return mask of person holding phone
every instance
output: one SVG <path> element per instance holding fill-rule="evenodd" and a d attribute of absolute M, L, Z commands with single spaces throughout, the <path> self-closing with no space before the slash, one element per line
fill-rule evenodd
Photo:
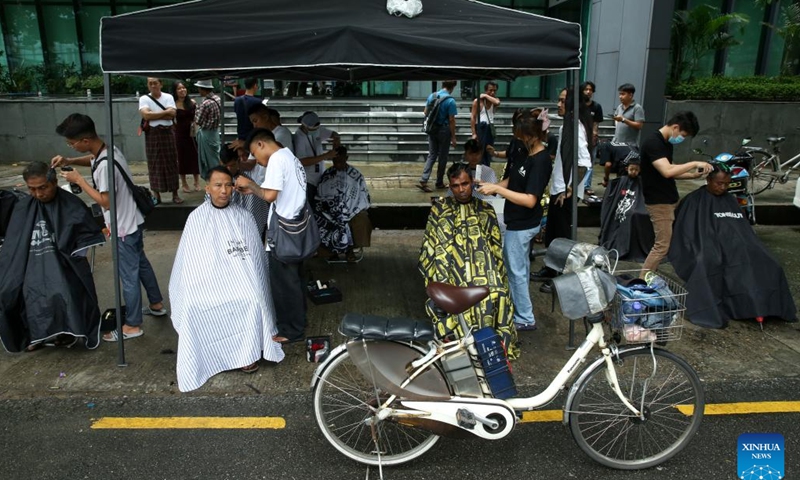
<path fill-rule="evenodd" d="M 675 180 L 699 178 L 711 172 L 713 168 L 708 162 L 694 161 L 682 164 L 673 164 L 673 146 L 682 143 L 688 136 L 696 136 L 699 130 L 699 123 L 692 111 L 683 111 L 675 114 L 668 122 L 642 143 L 640 151 L 640 166 L 632 164 L 628 166 L 628 176 L 634 178 L 640 174 L 642 178 L 642 188 L 646 206 L 655 232 L 655 242 L 643 265 L 641 273 L 642 279 L 648 271 L 655 271 L 663 258 L 667 256 L 671 240 L 675 209 L 679 200 L 679 195 Z"/>

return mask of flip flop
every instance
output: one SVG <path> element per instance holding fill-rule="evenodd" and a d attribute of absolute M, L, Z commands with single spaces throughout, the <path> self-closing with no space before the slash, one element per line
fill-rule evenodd
<path fill-rule="evenodd" d="M 199 192 L 201 190 L 199 186 L 200 185 L 195 184 L 194 186 L 194 190 L 195 192 Z"/>
<path fill-rule="evenodd" d="M 252 374 L 258 371 L 259 367 L 258 363 L 253 363 L 253 364 L 243 367 L 239 370 L 247 374 Z"/>
<path fill-rule="evenodd" d="M 433 191 L 431 188 L 426 185 L 418 184 L 416 187 L 426 193 L 432 193 Z"/>
<path fill-rule="evenodd" d="M 103 335 L 102 339 L 107 342 L 114 342 L 118 341 L 119 337 L 118 338 L 117 330 L 113 330 L 105 335 Z M 126 340 L 139 337 L 144 334 L 144 330 L 140 329 L 137 333 L 123 333 L 123 340 Z"/>
<path fill-rule="evenodd" d="M 180 204 L 184 203 L 184 200 L 182 198 L 178 197 L 173 197 L 173 204 Z"/>
<path fill-rule="evenodd" d="M 192 191 L 188 185 L 182 187 L 182 191 L 185 193 L 191 193 Z"/>

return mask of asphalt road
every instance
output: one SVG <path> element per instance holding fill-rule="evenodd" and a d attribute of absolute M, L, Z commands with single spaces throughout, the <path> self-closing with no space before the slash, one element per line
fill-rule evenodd
<path fill-rule="evenodd" d="M 363 467 L 338 454 L 322 437 L 313 418 L 310 395 L 255 395 L 232 397 L 141 396 L 128 398 L 42 398 L 31 400 L 7 400 L 0 402 L 0 479 L 348 479 L 379 478 L 378 469 Z M 735 479 L 737 466 L 736 447 L 738 434 L 752 432 L 781 432 L 785 437 L 786 468 L 790 479 L 800 468 L 800 413 L 706 416 L 700 430 L 686 451 L 659 467 L 645 471 L 619 472 L 597 465 L 577 448 L 567 429 L 559 423 L 520 424 L 510 436 L 497 442 L 443 439 L 430 452 L 410 464 L 384 469 L 385 479 L 571 479 Z M 92 422 L 105 417 L 164 417 L 169 416 L 285 417 L 286 425 L 284 429 L 196 430 L 92 430 Z M 707 387 L 708 402 L 796 400 L 799 382 L 783 381 Z"/>

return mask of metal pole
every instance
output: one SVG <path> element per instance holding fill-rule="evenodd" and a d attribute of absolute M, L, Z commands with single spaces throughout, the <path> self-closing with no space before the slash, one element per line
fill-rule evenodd
<path fill-rule="evenodd" d="M 125 359 L 124 344 L 122 328 L 122 313 L 119 268 L 117 216 L 114 147 L 113 122 L 113 113 L 110 74 L 104 73 L 104 99 L 107 111 L 106 116 L 107 137 L 106 141 L 107 147 L 107 170 L 109 190 L 110 212 L 110 222 L 109 227 L 112 251 L 112 267 L 114 278 L 115 306 L 116 312 L 118 344 L 118 366 L 127 366 Z"/>
<path fill-rule="evenodd" d="M 221 149 L 225 147 L 225 99 L 226 95 L 225 91 L 226 81 L 226 77 L 222 77 L 221 83 L 220 108 L 220 120 L 218 128 L 220 131 L 220 135 Z M 237 87 L 234 86 L 233 89 L 234 99 L 236 95 L 236 91 Z M 202 98 L 200 101 L 202 102 Z"/>
<path fill-rule="evenodd" d="M 573 128 L 574 134 L 572 139 L 573 143 L 573 152 L 572 185 L 572 219 L 571 240 L 577 240 L 578 208 L 578 198 L 579 186 L 583 179 L 578 179 L 579 139 L 579 132 L 578 128 L 581 128 L 579 117 L 580 94 L 579 87 L 580 70 L 576 69 L 572 71 L 573 109 Z"/>

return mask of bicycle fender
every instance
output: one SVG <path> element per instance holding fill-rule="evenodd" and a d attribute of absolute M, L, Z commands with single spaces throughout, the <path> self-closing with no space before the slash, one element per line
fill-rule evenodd
<path fill-rule="evenodd" d="M 572 410 L 572 404 L 579 388 L 590 374 L 605 363 L 605 358 L 602 354 L 584 369 L 572 385 L 567 396 L 564 406 L 562 424 L 566 426 L 569 425 L 569 415 Z M 628 346 L 619 349 L 619 353 L 629 351 L 633 351 L 645 349 L 649 350 L 650 346 L 649 344 L 644 344 L 640 345 Z"/>
<path fill-rule="evenodd" d="M 333 359 L 340 355 L 344 351 L 346 351 L 346 343 L 340 345 L 333 349 L 324 361 L 318 365 L 314 372 L 312 376 L 310 387 L 311 391 L 313 392 L 317 385 L 320 377 L 322 373 L 327 367 Z"/>

